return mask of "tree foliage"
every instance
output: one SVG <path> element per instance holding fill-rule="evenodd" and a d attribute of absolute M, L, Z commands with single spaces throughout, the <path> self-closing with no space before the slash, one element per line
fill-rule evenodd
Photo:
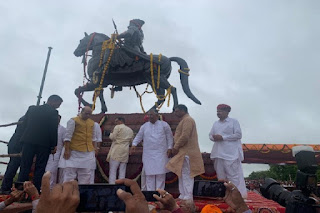
<path fill-rule="evenodd" d="M 297 170 L 297 165 L 270 165 L 270 166 L 269 170 L 263 171 L 252 172 L 248 177 L 249 179 L 254 180 L 260 179 L 264 179 L 267 177 L 269 177 L 279 181 L 288 181 L 290 180 L 295 181 Z M 320 180 L 320 166 L 318 166 L 318 169 L 316 173 L 317 179 L 319 182 Z"/>
<path fill-rule="evenodd" d="M 263 179 L 267 177 L 272 178 L 276 180 L 282 181 L 295 180 L 297 170 L 297 166 L 295 165 L 270 165 L 270 166 L 269 170 L 263 171 L 253 172 L 249 175 L 249 179 L 255 180 L 258 179 Z"/>

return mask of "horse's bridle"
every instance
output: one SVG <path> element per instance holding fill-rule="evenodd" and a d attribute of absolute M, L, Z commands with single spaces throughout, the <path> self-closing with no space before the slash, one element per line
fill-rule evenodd
<path fill-rule="evenodd" d="M 87 47 L 84 57 L 84 64 L 83 62 L 84 66 L 84 78 L 88 80 L 89 82 L 89 80 L 86 75 L 86 72 L 87 60 L 89 48 L 93 40 L 96 33 L 95 31 L 91 36 L 91 37 L 87 46 Z"/>

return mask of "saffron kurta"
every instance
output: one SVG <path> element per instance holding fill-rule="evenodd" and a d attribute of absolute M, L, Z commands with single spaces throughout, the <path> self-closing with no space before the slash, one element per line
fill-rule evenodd
<path fill-rule="evenodd" d="M 179 150 L 178 154 L 173 157 L 168 163 L 166 167 L 168 169 L 180 177 L 183 164 L 186 155 L 189 156 L 190 166 L 190 176 L 192 178 L 205 172 L 204 167 L 203 158 L 202 160 L 202 155 L 199 148 L 197 131 L 196 126 L 194 119 L 189 116 L 189 114 L 185 114 L 182 118 L 177 127 L 174 138 L 174 148 Z"/>
<path fill-rule="evenodd" d="M 153 124 L 150 121 L 142 125 L 132 144 L 133 146 L 137 146 L 143 139 L 143 152 L 142 159 L 144 168 L 146 175 L 153 175 L 164 174 L 168 172 L 168 171 L 165 167 L 168 161 L 167 152 L 168 149 L 172 149 L 173 143 L 173 137 L 172 132 L 170 127 L 167 122 L 162 121 L 158 120 Z"/>

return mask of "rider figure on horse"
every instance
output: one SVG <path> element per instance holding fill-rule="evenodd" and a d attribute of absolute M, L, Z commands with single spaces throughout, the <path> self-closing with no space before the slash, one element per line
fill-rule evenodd
<path fill-rule="evenodd" d="M 120 34 L 117 38 L 119 39 L 123 38 L 124 40 L 124 47 L 140 52 L 145 54 L 144 49 L 142 45 L 144 37 L 144 35 L 142 29 L 141 29 L 144 23 L 146 23 L 142 20 L 138 19 L 134 19 L 130 21 L 128 28 L 128 30 Z"/>

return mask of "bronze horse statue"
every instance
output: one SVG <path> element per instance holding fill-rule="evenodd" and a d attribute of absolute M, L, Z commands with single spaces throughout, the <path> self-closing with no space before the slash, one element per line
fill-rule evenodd
<path fill-rule="evenodd" d="M 161 55 L 153 55 L 153 60 L 152 64 L 153 68 L 153 80 L 151 76 L 150 56 L 143 53 L 138 54 L 126 49 L 119 41 L 114 50 L 111 61 L 104 78 L 102 88 L 111 85 L 121 89 L 124 85 L 129 87 L 147 83 L 152 86 L 158 96 L 158 100 L 152 108 L 155 108 L 164 102 L 165 91 L 171 88 L 171 93 L 173 97 L 174 107 L 178 105 L 178 100 L 176 88 L 171 86 L 168 80 L 171 73 L 171 61 L 178 63 L 180 67 L 180 78 L 183 90 L 186 95 L 197 104 L 202 104 L 192 93 L 189 87 L 188 79 L 189 73 L 189 69 L 186 61 L 178 57 L 168 57 Z M 79 41 L 80 43 L 74 52 L 74 55 L 78 57 L 82 56 L 85 57 L 87 50 L 92 50 L 92 57 L 88 63 L 88 68 L 87 72 L 89 77 L 89 82 L 85 85 L 76 89 L 75 93 L 81 102 L 86 106 L 91 105 L 84 100 L 80 94 L 87 91 L 94 91 L 99 85 L 103 70 L 107 60 L 105 55 L 101 66 L 99 68 L 101 49 L 102 51 L 102 43 L 110 38 L 102 33 L 93 33 L 89 35 L 85 33 L 85 37 Z M 106 112 L 107 110 L 102 91 L 101 90 L 99 96 L 101 103 L 102 112 Z M 158 72 L 160 72 L 159 87 L 157 87 L 158 79 Z"/>

